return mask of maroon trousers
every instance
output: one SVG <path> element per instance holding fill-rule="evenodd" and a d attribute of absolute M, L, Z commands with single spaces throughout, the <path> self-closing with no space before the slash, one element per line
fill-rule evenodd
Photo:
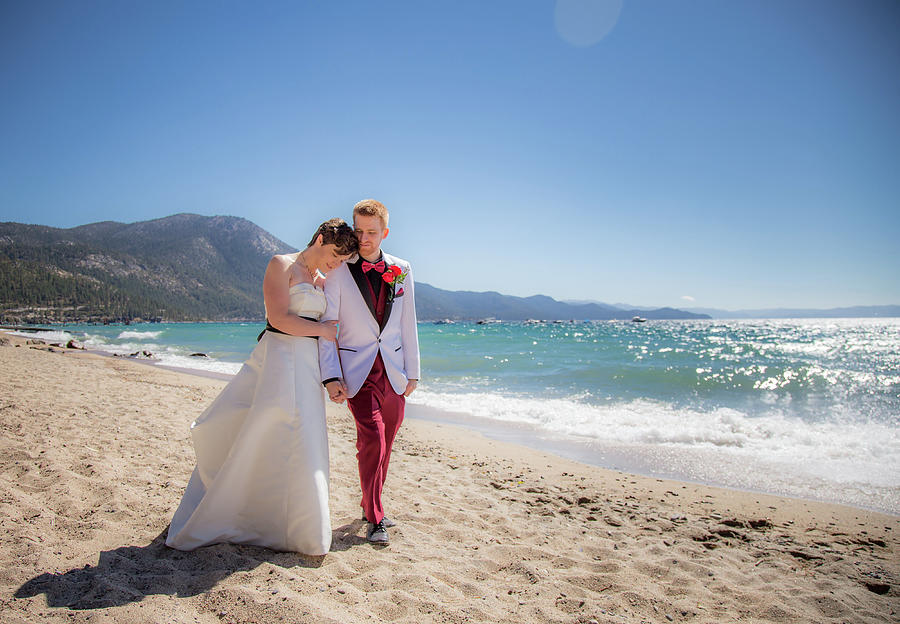
<path fill-rule="evenodd" d="M 368 521 L 378 524 L 385 515 L 382 502 L 382 491 L 388 469 L 393 441 L 404 417 L 405 397 L 396 393 L 389 382 L 380 353 L 379 353 L 368 376 L 359 392 L 347 401 L 355 420 L 357 429 L 357 456 L 362 494 L 361 505 Z"/>

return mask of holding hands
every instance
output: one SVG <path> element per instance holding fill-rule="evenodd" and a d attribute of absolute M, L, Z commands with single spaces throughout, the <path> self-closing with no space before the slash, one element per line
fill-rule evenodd
<path fill-rule="evenodd" d="M 347 389 L 344 383 L 339 380 L 328 382 L 325 386 L 329 396 L 330 400 L 336 403 L 342 403 L 348 398 L 347 393 Z M 408 397 L 414 392 L 417 387 L 418 380 L 410 379 L 402 396 Z"/>

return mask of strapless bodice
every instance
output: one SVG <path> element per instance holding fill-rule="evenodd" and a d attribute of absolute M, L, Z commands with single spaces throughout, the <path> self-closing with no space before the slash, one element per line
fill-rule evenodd
<path fill-rule="evenodd" d="M 326 307 L 326 299 L 323 291 L 312 284 L 303 282 L 291 286 L 289 290 L 289 312 L 295 315 L 305 317 L 319 319 L 325 311 Z"/>

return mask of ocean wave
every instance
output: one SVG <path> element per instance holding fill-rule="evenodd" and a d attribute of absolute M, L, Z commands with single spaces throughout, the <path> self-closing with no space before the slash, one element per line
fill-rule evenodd
<path fill-rule="evenodd" d="M 152 354 L 153 362 L 161 365 L 193 370 L 231 375 L 237 374 L 243 362 L 230 362 L 211 357 L 200 357 L 192 356 L 190 351 L 179 345 L 170 345 L 154 342 L 141 342 L 159 337 L 164 331 L 122 331 L 114 337 L 95 333 L 85 333 L 76 336 L 67 331 L 52 330 L 39 332 L 13 331 L 9 333 L 29 338 L 39 339 L 49 343 L 65 344 L 73 338 L 89 350 L 126 357 L 138 352 L 148 352 Z"/>
<path fill-rule="evenodd" d="M 126 330 L 119 333 L 116 339 L 122 340 L 133 339 L 141 340 L 158 338 L 163 332 L 162 330 L 158 331 L 140 331 Z"/>
<path fill-rule="evenodd" d="M 119 355 L 126 355 L 138 351 L 149 351 L 153 352 L 166 348 L 156 343 L 136 342 L 118 342 L 116 338 L 109 338 L 101 335 L 89 334 L 85 334 L 81 340 L 82 344 L 88 349 L 102 351 Z"/>
<path fill-rule="evenodd" d="M 240 369 L 243 363 L 228 362 L 212 358 L 202 357 L 195 357 L 182 353 L 164 353 L 156 354 L 158 364 L 185 369 L 219 373 L 230 375 L 235 375 Z"/>
<path fill-rule="evenodd" d="M 48 343 L 59 343 L 65 345 L 69 340 L 73 339 L 73 335 L 67 331 L 61 330 L 39 331 L 41 332 L 13 330 L 8 332 L 10 334 L 32 339 L 38 339 Z"/>
<path fill-rule="evenodd" d="M 718 408 L 707 411 L 676 406 L 662 401 L 638 399 L 593 405 L 570 399 L 529 398 L 488 392 L 454 393 L 429 391 L 426 387 L 410 397 L 410 402 L 443 411 L 466 414 L 488 420 L 526 424 L 549 433 L 572 436 L 609 446 L 638 445 L 670 449 L 714 451 L 732 460 L 745 460 L 793 466 L 794 473 L 837 483 L 860 483 L 888 487 L 900 487 L 900 474 L 895 469 L 900 463 L 900 430 L 888 422 L 855 421 L 830 417 L 814 422 L 802 420 L 775 409 L 766 414 L 751 416 L 733 408 Z"/>
<path fill-rule="evenodd" d="M 85 342 L 85 346 L 90 349 L 100 350 L 122 356 L 128 356 L 136 352 L 148 352 L 152 354 L 153 360 L 157 364 L 185 369 L 233 375 L 237 373 L 243 362 L 230 362 L 207 356 L 194 356 L 191 351 L 179 345 L 167 345 L 156 343 L 125 342 L 117 343 L 108 342 L 99 337 L 88 337 Z"/>

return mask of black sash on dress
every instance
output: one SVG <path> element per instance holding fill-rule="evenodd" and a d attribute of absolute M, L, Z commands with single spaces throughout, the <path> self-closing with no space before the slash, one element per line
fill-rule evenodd
<path fill-rule="evenodd" d="M 258 343 L 259 342 L 267 330 L 268 331 L 279 334 L 290 335 L 286 332 L 280 330 L 271 325 L 267 318 L 266 321 L 266 326 L 260 333 L 257 338 Z M 299 316 L 299 318 L 315 322 L 319 322 L 319 319 L 303 316 Z M 318 339 L 318 336 L 304 336 L 307 337 Z"/>

